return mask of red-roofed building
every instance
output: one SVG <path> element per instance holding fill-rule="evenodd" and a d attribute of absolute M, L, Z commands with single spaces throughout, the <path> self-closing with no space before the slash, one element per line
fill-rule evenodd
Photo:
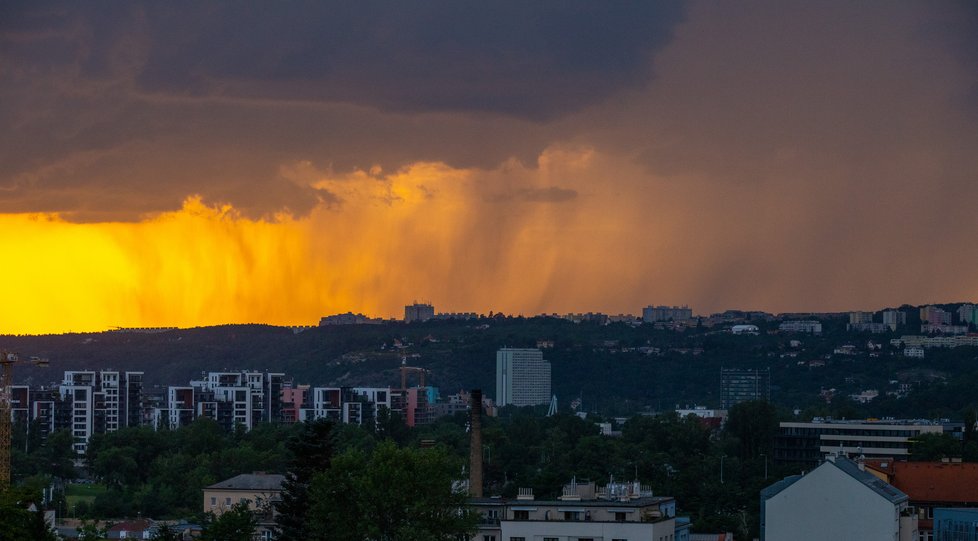
<path fill-rule="evenodd" d="M 107 532 L 109 539 L 144 539 L 144 532 L 147 532 L 154 525 L 152 521 L 145 519 L 131 520 L 115 524 L 110 527 Z"/>
<path fill-rule="evenodd" d="M 919 541 L 929 541 L 933 540 L 933 512 L 936 507 L 950 508 L 971 507 L 978 507 L 978 463 L 963 463 L 958 459 L 936 462 L 907 462 L 884 459 L 867 459 L 865 463 L 867 470 L 908 495 L 910 505 L 916 509 L 919 519 Z"/>

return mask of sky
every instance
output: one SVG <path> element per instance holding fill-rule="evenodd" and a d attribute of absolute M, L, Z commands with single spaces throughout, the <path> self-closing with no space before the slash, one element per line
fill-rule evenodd
<path fill-rule="evenodd" d="M 639 313 L 646 304 L 689 305 L 698 315 L 735 308 L 777 312 L 862 310 L 909 304 L 978 300 L 978 4 L 964 1 L 486 2 L 436 0 L 429 2 L 4 2 L 0 7 L 0 179 L 1 334 L 106 330 L 114 326 L 192 326 L 230 323 L 315 324 L 322 315 L 350 311 L 391 318 L 413 301 L 430 301 L 438 310 L 524 314 L 582 312 Z"/>

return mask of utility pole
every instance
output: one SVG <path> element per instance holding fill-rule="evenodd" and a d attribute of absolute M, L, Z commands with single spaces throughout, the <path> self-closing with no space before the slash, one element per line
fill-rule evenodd
<path fill-rule="evenodd" d="M 2 375 L 0 375 L 0 491 L 6 490 L 10 486 L 11 476 L 10 464 L 11 452 L 12 418 L 11 405 L 12 396 L 11 391 L 13 365 L 30 363 L 36 366 L 48 366 L 48 360 L 32 356 L 29 360 L 21 360 L 17 354 L 0 349 L 0 368 L 2 368 Z"/>

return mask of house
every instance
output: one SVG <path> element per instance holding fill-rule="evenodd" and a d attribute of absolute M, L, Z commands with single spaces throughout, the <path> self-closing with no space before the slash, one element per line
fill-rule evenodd
<path fill-rule="evenodd" d="M 768 487 L 761 491 L 761 541 L 917 541 L 917 515 L 910 512 L 907 495 L 866 470 L 862 462 L 855 462 L 843 456 L 832 456 L 815 469 L 803 475 L 791 476 Z"/>
<path fill-rule="evenodd" d="M 260 539 L 271 539 L 274 526 L 275 504 L 281 500 L 282 486 L 285 480 L 285 475 L 258 472 L 250 474 L 242 474 L 209 486 L 203 489 L 203 511 L 213 513 L 218 516 L 229 510 L 238 503 L 247 503 L 249 508 L 258 513 L 259 525 L 257 533 Z"/>
<path fill-rule="evenodd" d="M 936 462 L 901 462 L 883 459 L 866 460 L 867 471 L 876 475 L 909 496 L 909 506 L 916 512 L 919 520 L 920 541 L 930 541 L 937 538 L 933 535 L 935 522 L 935 509 L 940 508 L 978 508 L 978 463 L 962 463 L 959 458 Z"/>
<path fill-rule="evenodd" d="M 115 524 L 108 528 L 107 533 L 108 539 L 149 539 L 149 533 L 153 526 L 153 522 L 147 519 L 140 519 L 138 520 L 129 520 Z"/>

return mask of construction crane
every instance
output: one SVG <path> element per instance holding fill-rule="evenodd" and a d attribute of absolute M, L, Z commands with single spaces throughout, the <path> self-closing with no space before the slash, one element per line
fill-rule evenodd
<path fill-rule="evenodd" d="M 48 366 L 48 360 L 37 357 L 31 357 L 26 360 L 21 359 L 16 353 L 0 350 L 0 368 L 2 368 L 2 376 L 0 376 L 0 491 L 4 491 L 10 486 L 11 472 L 10 467 L 12 422 L 11 403 L 12 397 L 11 390 L 13 365 L 18 364 L 32 364 L 36 366 Z"/>
<path fill-rule="evenodd" d="M 407 383 L 408 375 L 411 371 L 417 373 L 419 377 L 419 387 L 425 387 L 425 374 L 427 370 L 423 368 L 403 365 L 400 366 L 401 384 L 401 389 L 407 389 Z"/>

